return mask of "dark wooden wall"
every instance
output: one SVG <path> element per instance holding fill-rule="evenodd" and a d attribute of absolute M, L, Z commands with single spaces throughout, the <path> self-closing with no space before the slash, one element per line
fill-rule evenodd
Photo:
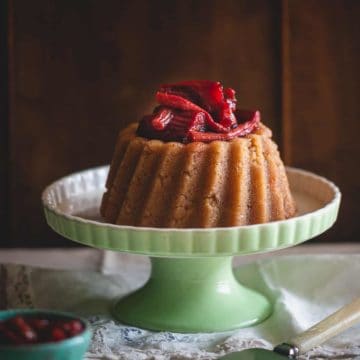
<path fill-rule="evenodd" d="M 40 200 L 41 191 L 46 185 L 65 174 L 109 162 L 117 131 L 152 108 L 154 91 L 159 83 L 194 78 L 217 79 L 237 90 L 240 105 L 261 110 L 263 121 L 272 128 L 287 164 L 312 170 L 335 181 L 342 188 L 343 200 L 339 219 L 335 227 L 319 238 L 328 241 L 359 241 L 355 234 L 360 200 L 359 177 L 360 82 L 359 69 L 360 1 L 354 0 L 175 0 L 133 0 L 129 1 L 109 0 L 10 0 L 4 3 L 1 42 L 2 59 L 0 63 L 3 79 L 9 78 L 8 90 L 1 88 L 3 104 L 1 108 L 1 211 L 2 229 L 7 229 L 7 237 L 1 237 L 3 246 L 65 246 L 71 244 L 49 231 L 44 220 Z"/>

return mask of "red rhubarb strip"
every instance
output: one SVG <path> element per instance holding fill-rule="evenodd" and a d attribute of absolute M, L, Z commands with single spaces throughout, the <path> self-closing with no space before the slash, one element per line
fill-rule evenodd
<path fill-rule="evenodd" d="M 216 140 L 230 140 L 236 137 L 244 136 L 250 133 L 257 127 L 260 120 L 260 114 L 258 111 L 242 110 L 236 110 L 236 101 L 235 91 L 230 88 L 223 89 L 222 85 L 218 82 L 199 80 L 194 81 L 185 81 L 174 84 L 164 84 L 156 94 L 156 98 L 160 106 L 156 107 L 152 115 L 144 116 L 139 125 L 137 135 L 152 139 L 159 139 L 165 141 L 180 141 L 184 142 L 195 141 L 199 141 L 208 142 Z"/>
<path fill-rule="evenodd" d="M 157 92 L 156 95 L 156 100 L 157 100 L 159 104 L 176 109 L 178 109 L 188 111 L 194 111 L 198 112 L 200 111 L 204 111 L 204 109 L 203 109 L 197 105 L 186 99 L 177 95 L 170 94 L 162 92 Z"/>
<path fill-rule="evenodd" d="M 224 101 L 224 97 L 223 88 L 220 82 L 217 82 L 205 80 L 194 80 L 190 81 L 184 81 L 173 84 L 165 84 L 160 86 L 160 91 L 170 94 L 177 95 L 187 99 L 193 103 L 199 106 L 205 110 L 209 112 L 214 112 Z"/>
<path fill-rule="evenodd" d="M 163 130 L 169 123 L 173 117 L 173 113 L 171 109 L 166 108 L 162 108 L 155 114 L 151 121 L 151 123 L 154 129 L 157 130 Z"/>
<path fill-rule="evenodd" d="M 193 130 L 190 131 L 188 137 L 191 141 L 195 141 L 208 142 L 219 140 L 227 141 L 233 139 L 237 137 L 244 136 L 252 132 L 258 125 L 260 121 L 260 111 L 249 112 L 253 116 L 249 120 L 242 124 L 239 124 L 237 127 L 226 133 L 218 133 L 204 132 Z"/>

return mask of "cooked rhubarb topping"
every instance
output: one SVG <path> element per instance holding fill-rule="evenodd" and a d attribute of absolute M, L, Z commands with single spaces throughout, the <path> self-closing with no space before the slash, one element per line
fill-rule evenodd
<path fill-rule="evenodd" d="M 231 88 L 223 88 L 220 82 L 203 81 L 187 81 L 171 84 L 162 85 L 156 95 L 156 99 L 159 104 L 154 110 L 152 114 L 144 116 L 139 125 L 137 132 L 138 136 L 166 141 L 176 141 L 185 143 L 198 141 L 209 142 L 216 140 L 229 140 L 249 134 L 257 128 L 260 121 L 260 112 L 256 110 L 244 110 L 236 109 L 236 102 L 235 91 Z"/>

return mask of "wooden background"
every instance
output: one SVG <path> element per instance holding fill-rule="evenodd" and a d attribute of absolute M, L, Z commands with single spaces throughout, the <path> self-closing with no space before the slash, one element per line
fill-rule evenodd
<path fill-rule="evenodd" d="M 160 83 L 193 78 L 221 80 L 225 85 L 236 88 L 240 106 L 261 109 L 263 121 L 272 128 L 286 163 L 314 171 L 336 182 L 342 190 L 343 198 L 339 219 L 335 226 L 316 241 L 359 241 L 357 234 L 360 197 L 359 177 L 360 63 L 360 0 L 171 0 L 165 1 L 73 0 L 2 0 L 1 5 L 1 48 L 0 71 L 1 78 L 0 135 L 1 196 L 0 205 L 2 234 L 0 246 L 70 246 L 70 242 L 62 239 L 46 227 L 40 201 L 40 194 L 44 187 L 56 179 L 72 172 L 109 162 L 118 130 L 152 108 L 154 91 Z"/>

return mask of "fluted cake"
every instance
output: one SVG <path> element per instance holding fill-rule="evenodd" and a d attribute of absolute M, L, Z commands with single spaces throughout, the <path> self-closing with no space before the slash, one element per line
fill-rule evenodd
<path fill-rule="evenodd" d="M 215 227 L 236 226 L 261 223 L 289 218 L 295 214 L 295 204 L 291 194 L 284 167 L 275 143 L 271 140 L 271 131 L 260 122 L 260 115 L 258 111 L 235 110 L 235 92 L 222 88 L 219 83 L 197 81 L 163 86 L 157 96 L 160 105 L 151 115 L 145 116 L 139 124 L 133 123 L 119 134 L 111 164 L 101 207 L 101 214 L 107 222 L 125 225 L 180 228 Z M 219 98 L 211 104 L 208 98 L 212 96 Z M 216 125 L 209 123 L 209 116 L 220 128 L 215 130 Z M 193 109 L 188 103 L 184 104 L 184 100 L 195 104 Z M 229 113 L 235 115 L 230 119 L 226 119 Z M 220 107 L 220 101 L 227 104 Z M 163 94 L 172 96 L 170 100 Z M 221 98 L 218 89 L 223 93 Z"/>

